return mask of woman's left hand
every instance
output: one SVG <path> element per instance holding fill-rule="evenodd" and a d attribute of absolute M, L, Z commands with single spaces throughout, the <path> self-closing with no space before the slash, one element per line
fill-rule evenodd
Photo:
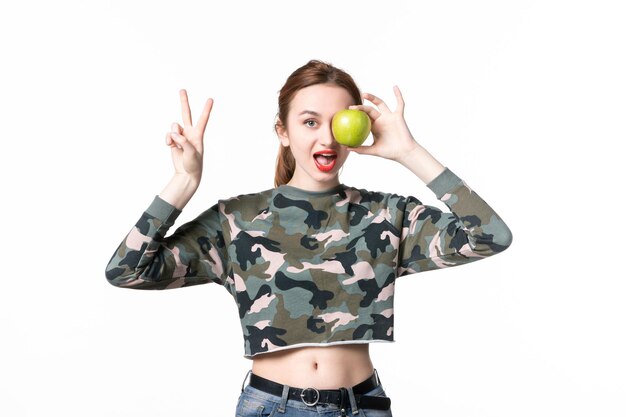
<path fill-rule="evenodd" d="M 369 146 L 361 146 L 347 149 L 361 154 L 377 156 L 392 160 L 397 161 L 404 156 L 419 146 L 411 134 L 404 118 L 404 101 L 401 93 L 398 87 L 394 85 L 394 92 L 397 102 L 396 110 L 392 112 L 388 107 L 383 100 L 372 94 L 364 93 L 362 97 L 374 104 L 376 108 L 371 106 L 363 105 L 354 105 L 349 108 L 356 109 L 364 111 L 370 117 L 372 124 L 371 131 L 373 138 L 373 144 Z"/>

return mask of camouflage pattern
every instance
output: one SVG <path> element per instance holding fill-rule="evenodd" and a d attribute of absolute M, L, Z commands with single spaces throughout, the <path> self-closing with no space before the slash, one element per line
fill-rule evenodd
<path fill-rule="evenodd" d="M 140 289 L 169 289 L 212 282 L 220 284 L 230 292 L 237 304 L 243 332 L 246 358 L 257 354 L 305 345 L 394 341 L 393 306 L 395 279 L 400 276 L 468 263 L 503 251 L 511 244 L 511 233 L 503 221 L 485 202 L 451 171 L 447 169 L 427 186 L 451 209 L 450 213 L 423 204 L 416 198 L 363 190 L 341 185 L 327 192 L 309 192 L 285 185 L 258 193 L 243 195 L 220 201 L 192 221 L 181 226 L 170 237 L 164 237 L 181 212 L 157 196 L 115 252 L 106 269 L 106 276 L 110 283 L 119 287 Z"/>

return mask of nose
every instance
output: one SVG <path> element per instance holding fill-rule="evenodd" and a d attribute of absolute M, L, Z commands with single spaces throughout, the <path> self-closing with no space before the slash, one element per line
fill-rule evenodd
<path fill-rule="evenodd" d="M 330 124 L 328 124 L 327 128 L 322 130 L 320 133 L 320 142 L 323 146 L 330 147 L 336 145 L 336 144 L 333 133 L 332 134 L 332 129 Z"/>

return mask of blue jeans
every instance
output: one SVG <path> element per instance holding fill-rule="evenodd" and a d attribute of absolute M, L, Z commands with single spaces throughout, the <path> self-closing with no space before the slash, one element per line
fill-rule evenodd
<path fill-rule="evenodd" d="M 257 389 L 247 384 L 241 394 L 238 401 L 236 411 L 236 417 L 338 417 L 342 416 L 342 412 L 338 406 L 334 404 L 317 404 L 314 406 L 308 406 L 302 402 L 296 400 L 283 398 Z M 391 410 L 384 410 L 362 409 L 354 410 L 349 405 L 345 412 L 345 417 L 392 417 Z M 386 397 L 382 384 L 378 386 L 364 395 Z"/>

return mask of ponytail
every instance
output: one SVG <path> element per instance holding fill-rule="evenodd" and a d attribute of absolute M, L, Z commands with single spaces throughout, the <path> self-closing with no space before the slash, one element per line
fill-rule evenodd
<path fill-rule="evenodd" d="M 295 171 L 295 165 L 296 167 L 295 159 L 289 147 L 285 147 L 281 143 L 277 158 L 275 176 L 274 181 L 275 187 L 286 184 L 291 180 Z"/>

